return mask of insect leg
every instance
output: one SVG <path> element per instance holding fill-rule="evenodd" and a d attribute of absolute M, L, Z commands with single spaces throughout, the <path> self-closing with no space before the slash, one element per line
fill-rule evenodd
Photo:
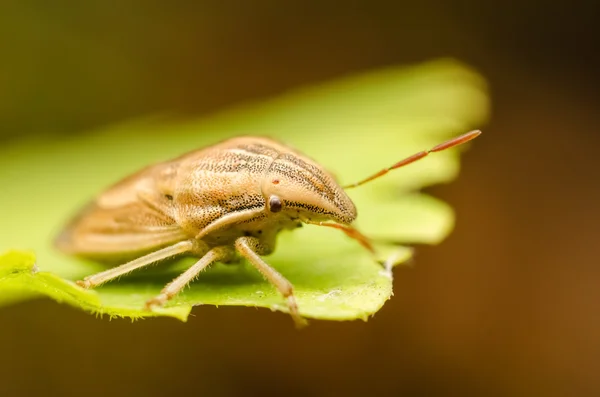
<path fill-rule="evenodd" d="M 301 317 L 298 312 L 298 307 L 293 292 L 293 287 L 291 283 L 276 270 L 269 265 L 261 258 L 257 252 L 263 252 L 267 249 L 262 245 L 258 239 L 251 237 L 240 237 L 235 242 L 235 249 L 252 264 L 270 283 L 274 285 L 287 301 L 289 312 L 297 326 L 301 327 L 307 324 L 306 320 Z"/>
<path fill-rule="evenodd" d="M 148 254 L 119 266 L 107 270 L 84 278 L 83 280 L 77 282 L 78 285 L 87 289 L 92 288 L 132 271 L 149 265 L 160 260 L 164 259 L 183 253 L 193 251 L 196 247 L 196 243 L 192 240 L 184 241 Z"/>
<path fill-rule="evenodd" d="M 169 300 L 180 292 L 183 288 L 201 273 L 208 266 L 217 261 L 223 261 L 232 258 L 235 254 L 234 250 L 231 247 L 222 246 L 211 249 L 201 259 L 183 273 L 177 277 L 163 288 L 159 295 L 147 301 L 145 305 L 146 309 L 150 309 L 154 306 L 162 306 Z"/>

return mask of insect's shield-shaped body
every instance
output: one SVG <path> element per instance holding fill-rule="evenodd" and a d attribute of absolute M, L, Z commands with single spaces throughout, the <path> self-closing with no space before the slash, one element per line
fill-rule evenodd
<path fill-rule="evenodd" d="M 56 240 L 57 248 L 70 254 L 127 263 L 87 277 L 77 283 L 86 288 L 91 288 L 158 261 L 181 254 L 197 256 L 201 259 L 166 286 L 160 294 L 146 303 L 148 309 L 163 304 L 176 295 L 206 267 L 217 261 L 228 262 L 244 257 L 287 299 L 289 312 L 298 324 L 302 324 L 294 296 L 292 284 L 260 257 L 274 252 L 277 234 L 283 230 L 296 228 L 306 223 L 338 228 L 372 251 L 369 240 L 350 226 L 357 214 L 354 204 L 329 172 L 308 157 L 285 145 L 265 137 L 237 137 L 181 156 L 170 161 L 150 166 L 122 180 L 102 193 L 70 222 Z M 473 131 L 418 153 L 345 188 L 356 187 L 435 152 L 457 146 L 478 136 L 481 131 Z"/>
<path fill-rule="evenodd" d="M 151 166 L 121 181 L 103 193 L 76 218 L 57 240 L 58 246 L 68 252 L 85 256 L 117 256 L 151 251 L 186 238 L 192 238 L 206 242 L 208 247 L 233 243 L 237 237 L 252 235 L 271 243 L 277 230 L 295 228 L 303 221 L 321 221 L 332 220 L 345 224 L 351 223 L 356 216 L 356 207 L 330 174 L 304 155 L 270 139 L 254 137 L 242 137 L 232 139 L 199 151 L 191 152 L 171 161 Z"/>

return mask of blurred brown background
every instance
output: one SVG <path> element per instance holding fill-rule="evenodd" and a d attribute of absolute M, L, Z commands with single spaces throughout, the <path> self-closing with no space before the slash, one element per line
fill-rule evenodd
<path fill-rule="evenodd" d="M 239 101 L 267 96 L 295 86 L 384 65 L 416 62 L 442 56 L 453 56 L 478 68 L 491 81 L 494 119 L 464 158 L 460 180 L 429 190 L 454 205 L 459 219 L 454 233 L 441 246 L 419 248 L 415 267 L 396 269 L 395 297 L 369 323 L 317 323 L 300 333 L 293 328 L 288 317 L 263 310 L 199 307 L 187 325 L 170 319 L 140 321 L 102 321 L 71 308 L 46 301 L 31 302 L 0 310 L 0 396 L 143 395 L 261 396 L 276 395 L 529 396 L 600 396 L 600 186 L 598 182 L 600 47 L 600 3 L 592 1 L 549 4 L 538 0 L 522 3 L 449 0 L 342 2 L 218 1 L 88 1 L 84 2 L 4 0 L 0 6 L 0 141 L 37 133 L 72 134 L 161 110 L 173 110 L 185 116 L 203 114 Z"/>

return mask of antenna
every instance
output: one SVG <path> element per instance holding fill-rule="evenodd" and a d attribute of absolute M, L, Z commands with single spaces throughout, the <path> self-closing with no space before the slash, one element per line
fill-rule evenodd
<path fill-rule="evenodd" d="M 410 164 L 425 157 L 431 153 L 445 150 L 465 143 L 477 137 L 481 134 L 481 130 L 474 130 L 454 138 L 440 144 L 439 144 L 428 150 L 416 153 L 402 160 L 387 168 L 383 169 L 376 173 L 358 182 L 342 187 L 345 189 L 353 188 L 364 184 L 380 177 L 386 174 L 390 171 Z"/>

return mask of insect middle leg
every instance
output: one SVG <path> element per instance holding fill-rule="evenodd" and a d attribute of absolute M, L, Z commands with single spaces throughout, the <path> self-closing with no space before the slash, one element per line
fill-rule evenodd
<path fill-rule="evenodd" d="M 240 237 L 235 242 L 235 249 L 252 264 L 270 283 L 274 285 L 287 301 L 289 312 L 297 326 L 301 327 L 307 324 L 306 320 L 299 315 L 298 308 L 293 292 L 293 285 L 283 276 L 276 270 L 266 263 L 258 254 L 270 251 L 256 238 L 252 237 Z"/>
<path fill-rule="evenodd" d="M 146 309 L 150 309 L 154 306 L 162 306 L 169 300 L 180 292 L 189 283 L 193 280 L 207 267 L 213 263 L 219 261 L 227 261 L 235 256 L 235 252 L 232 247 L 224 246 L 220 246 L 214 248 L 209 251 L 199 260 L 187 270 L 172 281 L 163 288 L 159 295 L 147 301 L 145 305 Z"/>

